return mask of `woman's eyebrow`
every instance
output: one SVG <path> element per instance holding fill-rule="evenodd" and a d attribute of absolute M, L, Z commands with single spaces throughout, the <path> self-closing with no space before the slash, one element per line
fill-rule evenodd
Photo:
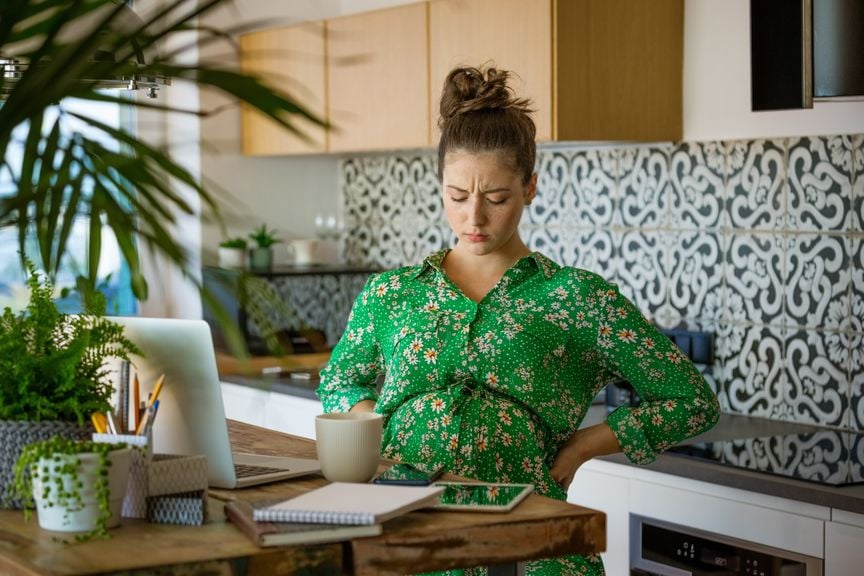
<path fill-rule="evenodd" d="M 495 188 L 483 190 L 479 190 L 481 194 L 485 194 L 505 192 L 509 192 L 512 190 L 508 187 L 498 187 L 500 188 Z M 452 189 L 459 192 L 469 193 L 469 191 L 454 185 L 447 185 L 447 189 Z"/>

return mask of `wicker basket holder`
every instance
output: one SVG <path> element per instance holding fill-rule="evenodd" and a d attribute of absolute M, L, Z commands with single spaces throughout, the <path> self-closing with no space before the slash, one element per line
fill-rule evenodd
<path fill-rule="evenodd" d="M 87 440 L 93 432 L 92 426 L 85 426 L 75 423 L 56 421 L 33 422 L 29 421 L 0 421 L 0 509 L 21 509 L 23 504 L 19 499 L 12 499 L 12 490 L 14 482 L 14 467 L 24 447 L 29 444 L 58 436 L 74 440 Z"/>
<path fill-rule="evenodd" d="M 146 519 L 151 522 L 179 524 L 202 524 L 206 518 L 206 505 L 208 480 L 206 455 L 185 455 L 153 454 L 152 449 L 152 436 L 93 434 L 93 441 L 114 443 L 124 442 L 139 449 L 133 452 L 131 468 L 122 510 L 123 517 Z"/>

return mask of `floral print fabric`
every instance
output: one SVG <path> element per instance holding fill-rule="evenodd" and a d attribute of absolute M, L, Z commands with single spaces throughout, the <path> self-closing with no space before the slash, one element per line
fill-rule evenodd
<path fill-rule="evenodd" d="M 560 266 L 536 252 L 515 263 L 479 304 L 464 296 L 441 268 L 447 250 L 437 252 L 418 265 L 373 275 L 356 301 L 345 332 L 322 373 L 318 394 L 326 411 L 347 411 L 360 400 L 373 400 L 385 420 L 382 454 L 388 458 L 434 467 L 479 480 L 535 484 L 536 492 L 563 500 L 567 495 L 549 474 L 559 447 L 578 429 L 594 397 L 610 380 L 627 379 L 643 399 L 638 407 L 620 407 L 606 418 L 627 457 L 636 464 L 650 463 L 660 451 L 711 426 L 720 414 L 717 400 L 691 362 L 612 285 L 589 271 Z M 600 558 L 571 557 L 530 563 L 529 574 L 602 574 Z"/>

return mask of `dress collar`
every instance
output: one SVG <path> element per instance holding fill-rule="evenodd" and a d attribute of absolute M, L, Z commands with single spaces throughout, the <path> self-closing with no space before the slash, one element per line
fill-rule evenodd
<path fill-rule="evenodd" d="M 541 253 L 535 251 L 517 261 L 514 267 L 520 266 L 531 265 L 536 266 L 548 281 L 562 267 Z M 428 271 L 433 270 L 443 274 L 442 261 L 450 250 L 448 247 L 428 255 L 421 264 L 417 266 L 416 271 L 413 277 L 418 278 Z"/>

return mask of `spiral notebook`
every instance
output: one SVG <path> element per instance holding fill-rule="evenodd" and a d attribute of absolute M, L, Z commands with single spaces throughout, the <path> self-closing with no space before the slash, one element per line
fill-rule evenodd
<path fill-rule="evenodd" d="M 254 520 L 261 522 L 287 522 L 352 525 L 365 525 L 378 524 L 415 510 L 437 504 L 445 488 L 434 486 L 405 486 L 335 482 L 271 506 L 254 510 Z"/>

